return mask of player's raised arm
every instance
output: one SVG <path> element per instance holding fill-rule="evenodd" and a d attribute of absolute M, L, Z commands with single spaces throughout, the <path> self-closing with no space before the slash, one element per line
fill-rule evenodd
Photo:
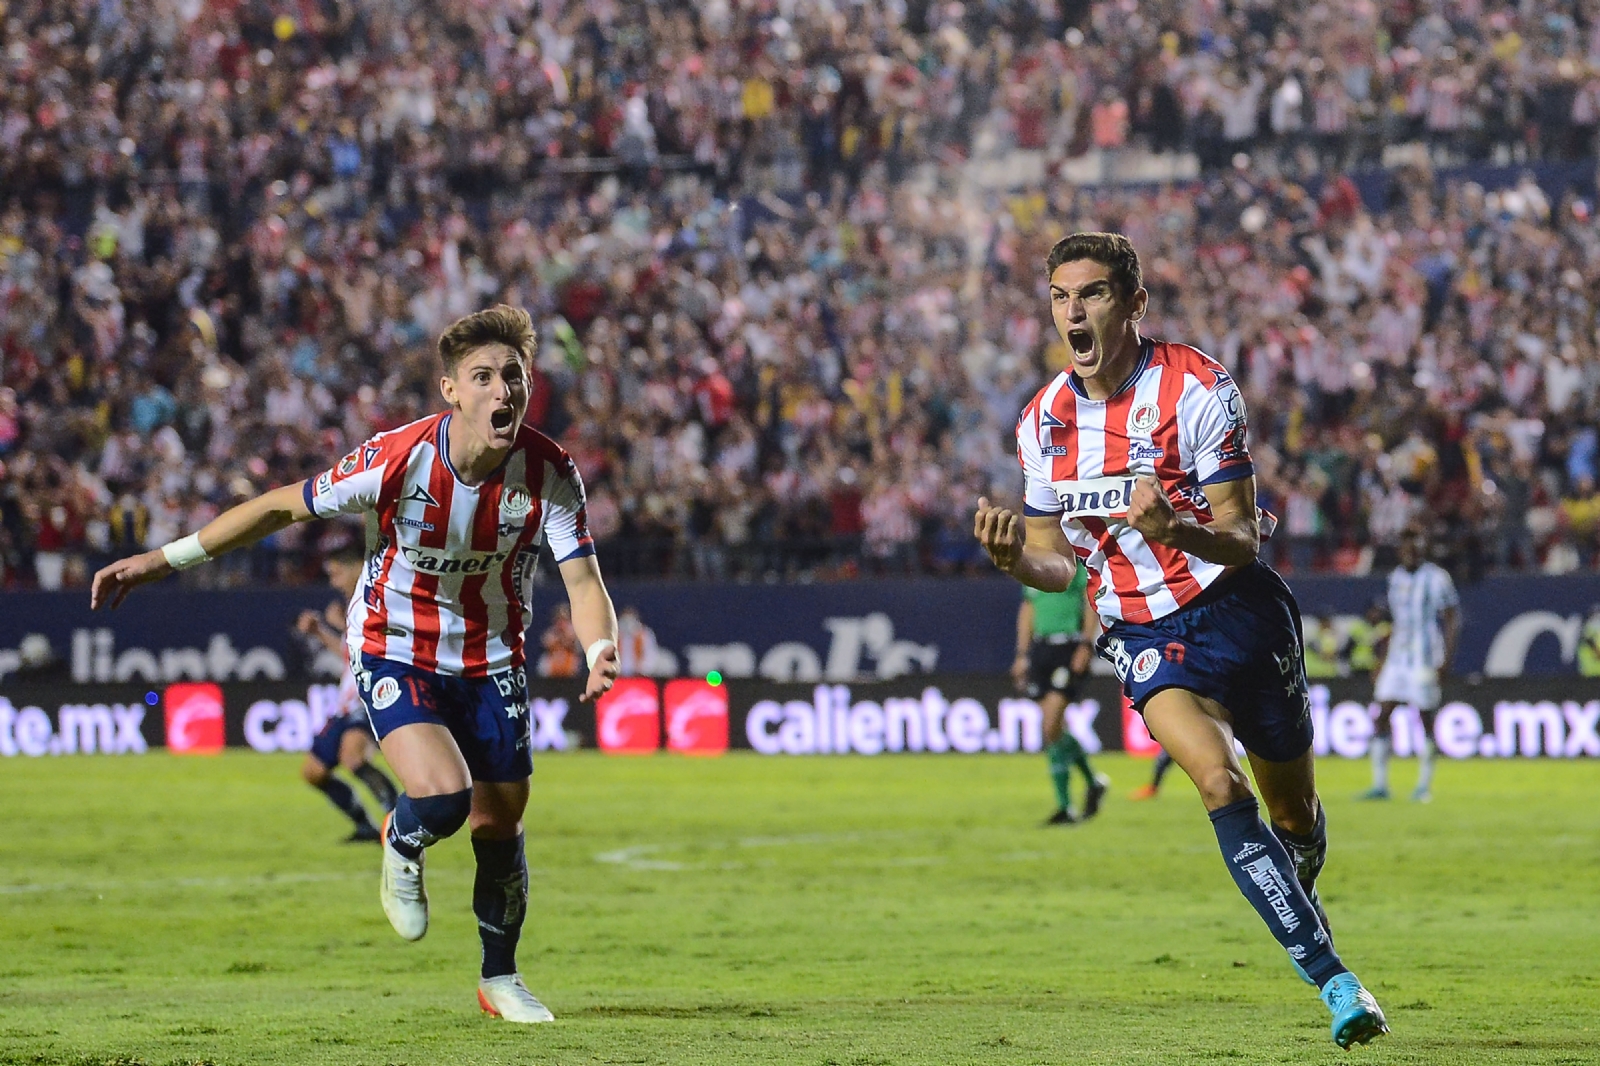
<path fill-rule="evenodd" d="M 1063 592 L 1069 587 L 1077 566 L 1077 559 L 1061 527 L 1059 515 L 1019 515 L 1007 508 L 991 505 L 986 497 L 980 497 L 974 521 L 974 534 L 997 568 L 1029 586 L 1048 592 Z"/>
<path fill-rule="evenodd" d="M 614 607 L 601 575 L 596 557 L 590 554 L 567 559 L 558 566 L 568 594 L 574 631 L 585 650 L 589 673 L 582 700 L 592 700 L 609 690 L 619 674 L 619 662 L 617 648 L 617 625 Z"/>
<path fill-rule="evenodd" d="M 195 533 L 153 550 L 112 563 L 96 573 L 91 587 L 91 608 L 117 607 L 133 588 L 203 562 L 240 547 L 251 545 L 288 526 L 314 517 L 306 502 L 305 482 L 296 482 L 270 491 L 229 509 Z"/>

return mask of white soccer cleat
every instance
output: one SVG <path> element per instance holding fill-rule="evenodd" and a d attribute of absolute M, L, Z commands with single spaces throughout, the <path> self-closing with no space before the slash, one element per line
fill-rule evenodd
<path fill-rule="evenodd" d="M 510 1022 L 532 1024 L 555 1021 L 554 1016 L 527 988 L 520 974 L 513 974 L 481 979 L 478 989 L 478 1000 L 481 1008 L 486 1013 Z"/>
<path fill-rule="evenodd" d="M 393 849 L 388 840 L 388 834 L 393 815 L 389 814 L 384 820 L 382 830 L 383 853 L 380 897 L 384 913 L 397 933 L 405 940 L 414 941 L 421 939 L 427 931 L 429 918 L 427 895 L 423 883 L 423 866 L 420 855 L 415 863 L 406 859 Z"/>

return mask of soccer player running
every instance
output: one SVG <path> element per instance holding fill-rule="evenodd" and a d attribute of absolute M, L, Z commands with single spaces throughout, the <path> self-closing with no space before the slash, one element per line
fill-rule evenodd
<path fill-rule="evenodd" d="M 522 819 L 528 798 L 531 762 L 524 634 L 541 537 L 551 546 L 570 601 L 574 628 L 586 651 L 589 670 L 582 700 L 607 692 L 617 675 L 615 613 L 599 571 L 587 526 L 582 481 L 567 452 L 524 424 L 536 335 L 527 312 L 502 305 L 457 320 L 439 337 L 440 391 L 450 410 L 377 435 L 313 479 L 279 488 L 229 510 L 198 531 L 160 549 L 114 563 L 95 575 L 91 606 L 116 606 L 135 587 L 256 541 L 295 522 L 357 512 L 366 516 L 367 560 L 349 614 L 347 634 L 358 685 L 384 755 L 406 789 L 384 825 L 381 901 L 392 926 L 408 941 L 423 937 L 430 917 L 423 882 L 423 849 L 468 825 L 478 867 L 472 899 L 483 949 L 478 998 L 483 1010 L 516 1023 L 550 1021 L 553 1015 L 527 990 L 514 961 L 529 894 Z"/>
<path fill-rule="evenodd" d="M 1090 664 L 1091 643 L 1099 630 L 1086 601 L 1086 572 L 1080 569 L 1065 592 L 1046 592 L 1025 585 L 1017 619 L 1017 651 L 1012 670 L 1013 679 L 1031 698 L 1038 701 L 1042 711 L 1046 754 L 1058 807 L 1044 825 L 1075 824 L 1081 817 L 1072 810 L 1070 784 L 1072 767 L 1077 767 L 1088 784 L 1081 819 L 1091 818 L 1098 812 L 1110 781 L 1092 770 L 1083 747 L 1066 727 L 1065 712 Z"/>
<path fill-rule="evenodd" d="M 1111 661 L 1151 734 L 1193 781 L 1206 807 L 1230 875 L 1332 1013 L 1331 1036 L 1343 1048 L 1389 1031 L 1381 1008 L 1336 955 L 1314 886 L 1326 853 L 1325 821 L 1314 783 L 1311 720 L 1297 605 L 1279 576 L 1258 559 L 1261 527 L 1241 393 L 1221 365 L 1191 347 L 1142 338 L 1137 325 L 1148 306 L 1137 253 L 1121 234 L 1078 233 L 1057 242 L 1047 260 L 1052 317 L 1070 352 L 1070 364 L 1025 407 L 1018 428 L 1019 457 L 1025 474 L 1024 515 L 979 499 L 974 533 L 997 567 L 1032 588 L 1067 589 L 1080 562 L 1090 569 L 1089 590 L 1105 628 L 1096 648 Z M 1263 823 L 1251 785 L 1234 752 L 1235 737 L 1246 750 L 1273 826 Z"/>
<path fill-rule="evenodd" d="M 1436 751 L 1433 738 L 1435 716 L 1441 701 L 1441 678 L 1454 658 L 1460 630 L 1459 598 L 1448 571 L 1427 560 L 1428 540 L 1426 528 L 1414 521 L 1403 529 L 1399 545 L 1399 564 L 1388 576 L 1387 595 L 1392 625 L 1385 656 L 1374 685 L 1374 698 L 1380 706 L 1370 747 L 1373 787 L 1359 798 L 1370 800 L 1389 799 L 1388 762 L 1392 744 L 1392 716 L 1398 705 L 1407 704 L 1418 709 L 1423 727 L 1419 753 L 1419 777 L 1411 798 L 1417 802 L 1430 802 Z"/>
<path fill-rule="evenodd" d="M 369 722 L 349 661 L 344 638 L 347 621 L 347 605 L 358 587 L 364 567 L 364 552 L 355 543 L 348 543 L 328 555 L 323 566 L 330 585 L 344 596 L 341 602 L 329 604 L 325 615 L 307 609 L 297 618 L 296 629 L 345 659 L 337 696 L 337 712 L 327 720 L 317 734 L 302 765 L 301 776 L 353 822 L 355 827 L 347 842 L 379 842 L 382 836 L 352 789 L 332 773 L 341 766 L 366 786 L 386 814 L 394 809 L 397 793 L 393 781 L 370 760 L 377 748 L 369 732 Z"/>

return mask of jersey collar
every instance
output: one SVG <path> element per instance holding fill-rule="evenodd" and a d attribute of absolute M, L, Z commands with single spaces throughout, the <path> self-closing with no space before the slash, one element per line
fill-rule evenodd
<path fill-rule="evenodd" d="M 1140 338 L 1140 356 L 1133 371 L 1115 393 L 1104 401 L 1094 400 L 1088 396 L 1080 378 L 1073 369 L 1068 371 L 1068 385 L 1076 395 L 1092 403 L 1106 403 L 1132 388 L 1137 380 L 1149 366 L 1153 357 L 1154 341 L 1149 338 Z"/>
<path fill-rule="evenodd" d="M 454 413 L 446 413 L 439 424 L 437 440 L 437 449 L 442 460 L 448 471 L 457 482 L 468 488 L 478 489 L 487 484 L 505 468 L 512 454 L 516 449 L 515 444 L 496 467 L 477 485 L 470 485 L 464 481 L 454 467 L 449 455 L 448 444 L 448 427 Z"/>

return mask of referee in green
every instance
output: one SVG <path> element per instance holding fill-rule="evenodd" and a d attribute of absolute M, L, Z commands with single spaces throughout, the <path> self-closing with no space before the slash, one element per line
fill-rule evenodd
<path fill-rule="evenodd" d="M 1017 615 L 1016 654 L 1012 669 L 1013 680 L 1041 707 L 1050 774 L 1057 798 L 1057 809 L 1045 825 L 1071 824 L 1095 815 L 1111 782 L 1091 769 L 1085 750 L 1065 727 L 1065 707 L 1076 695 L 1079 683 L 1089 668 L 1094 638 L 1098 635 L 1098 622 L 1086 598 L 1087 567 L 1079 566 L 1067 590 L 1051 594 L 1023 585 L 1023 599 Z M 1074 813 L 1071 803 L 1070 781 L 1072 767 L 1077 767 L 1088 785 L 1081 816 Z"/>

